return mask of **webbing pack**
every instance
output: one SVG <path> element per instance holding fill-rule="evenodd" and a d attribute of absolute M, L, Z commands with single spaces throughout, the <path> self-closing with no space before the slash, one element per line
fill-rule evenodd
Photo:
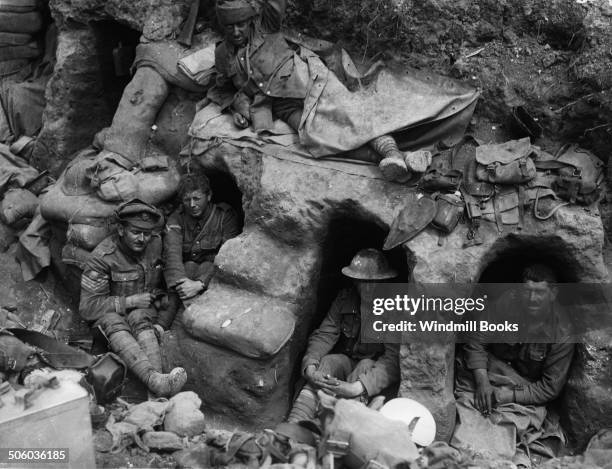
<path fill-rule="evenodd" d="M 476 167 L 476 176 L 478 180 L 495 184 L 521 184 L 533 179 L 536 175 L 536 168 L 531 157 L 534 154 L 529 137 L 522 139 L 509 141 L 502 144 L 481 145 L 476 150 L 475 160 L 478 163 Z"/>
<path fill-rule="evenodd" d="M 571 203 L 576 203 L 584 205 L 590 205 L 598 201 L 602 194 L 602 187 L 604 179 L 604 163 L 592 153 L 573 144 L 569 144 L 562 147 L 556 154 L 554 158 L 536 160 L 535 164 L 538 170 L 538 181 L 535 185 L 539 187 L 549 187 L 561 198 Z"/>

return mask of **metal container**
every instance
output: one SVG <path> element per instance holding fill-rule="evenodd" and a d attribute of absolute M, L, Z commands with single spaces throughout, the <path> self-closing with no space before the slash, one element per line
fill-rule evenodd
<path fill-rule="evenodd" d="M 0 467 L 59 468 L 95 468 L 95 462 L 92 433 L 89 410 L 89 393 L 76 383 L 65 381 L 56 389 L 44 388 L 37 391 L 31 398 L 29 407 L 24 409 L 23 403 L 16 402 L 14 390 L 1 396 L 3 405 L 0 409 L 0 446 L 2 453 L 0 460 Z M 66 461 L 49 463 L 40 458 L 33 462 L 34 451 L 28 451 L 29 455 L 17 454 L 29 459 L 28 464 L 17 464 L 8 461 L 8 451 L 19 448 L 52 450 L 68 449 Z"/>

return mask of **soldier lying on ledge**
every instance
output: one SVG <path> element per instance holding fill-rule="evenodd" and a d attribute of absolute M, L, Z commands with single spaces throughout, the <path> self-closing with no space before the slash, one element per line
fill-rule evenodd
<path fill-rule="evenodd" d="M 251 125 L 257 131 L 269 129 L 273 127 L 273 118 L 280 118 L 295 130 L 299 129 L 309 84 L 309 69 L 287 42 L 280 30 L 287 4 L 287 0 L 266 0 L 260 5 L 252 0 L 219 0 L 216 7 L 218 21 L 223 29 L 224 39 L 215 49 L 216 86 L 207 93 L 210 100 L 231 112 L 236 126 L 243 129 Z M 400 152 L 392 135 L 368 135 L 370 147 L 382 157 L 378 166 L 387 180 L 407 180 L 410 174 L 404 154 Z M 330 120 L 329 126 L 339 125 Z M 367 134 L 372 129 L 361 129 Z"/>
<path fill-rule="evenodd" d="M 163 225 L 163 216 L 156 208 L 139 200 L 134 199 L 119 206 L 116 212 L 116 219 L 118 223 L 117 233 L 105 239 L 95 248 L 82 274 L 81 286 L 80 315 L 100 328 L 108 339 L 111 350 L 120 356 L 132 372 L 156 395 L 171 396 L 179 392 L 186 382 L 186 371 L 182 368 L 175 368 L 168 374 L 163 374 L 160 348 L 154 327 L 161 306 L 160 302 L 162 274 L 162 246 L 160 236 L 154 233 Z"/>
<path fill-rule="evenodd" d="M 374 282 L 397 277 L 397 273 L 389 266 L 382 252 L 375 249 L 366 249 L 358 252 L 352 260 L 350 265 L 343 268 L 342 273 L 353 280 L 354 287 L 341 290 L 319 328 L 312 333 L 302 364 L 303 375 L 307 382 L 296 399 L 287 420 L 294 423 L 314 418 L 317 405 L 316 390 L 320 389 L 343 398 L 359 398 L 366 402 L 385 389 L 397 383 L 400 377 L 399 364 L 399 346 L 395 344 L 365 344 L 360 341 L 361 314 L 360 309 L 361 302 L 368 300 Z"/>

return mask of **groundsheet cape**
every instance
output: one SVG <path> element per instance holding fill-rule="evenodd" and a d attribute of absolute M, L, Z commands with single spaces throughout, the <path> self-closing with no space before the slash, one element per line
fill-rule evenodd
<path fill-rule="evenodd" d="M 349 90 L 323 62 L 317 55 L 303 48 L 300 57 L 296 55 L 296 60 L 304 60 L 309 70 L 309 84 L 297 140 L 289 135 L 295 134 L 286 124 L 277 121 L 273 130 L 258 134 L 250 129 L 241 130 L 235 127 L 230 116 L 222 114 L 218 106 L 210 104 L 197 113 L 189 132 L 194 139 L 215 144 L 243 140 L 272 142 L 283 145 L 295 145 L 299 152 L 313 158 L 319 158 L 351 152 L 361 148 L 373 138 L 386 134 L 393 134 L 403 150 L 421 148 L 442 140 L 448 145 L 453 145 L 461 138 L 471 118 L 479 95 L 478 91 L 456 80 L 410 69 L 400 75 L 384 69 L 357 86 L 356 90 Z"/>

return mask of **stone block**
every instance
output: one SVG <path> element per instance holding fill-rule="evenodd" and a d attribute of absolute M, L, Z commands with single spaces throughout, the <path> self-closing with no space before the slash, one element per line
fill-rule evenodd
<path fill-rule="evenodd" d="M 403 344 L 400 351 L 400 360 L 401 382 L 399 396 L 413 399 L 424 405 L 432 414 L 436 423 L 436 440 L 448 441 L 452 434 L 456 417 L 455 402 L 453 393 L 454 363 L 454 344 L 441 345 L 437 344 Z"/>
<path fill-rule="evenodd" d="M 169 367 L 181 366 L 186 369 L 188 380 L 184 390 L 196 392 L 202 400 L 208 421 L 222 421 L 252 429 L 271 428 L 286 416 L 292 393 L 291 385 L 292 365 L 296 357 L 296 352 L 290 343 L 272 358 L 265 360 L 250 358 L 193 337 L 186 332 L 179 319 L 174 324 L 171 331 L 165 334 L 162 343 L 165 364 Z"/>

